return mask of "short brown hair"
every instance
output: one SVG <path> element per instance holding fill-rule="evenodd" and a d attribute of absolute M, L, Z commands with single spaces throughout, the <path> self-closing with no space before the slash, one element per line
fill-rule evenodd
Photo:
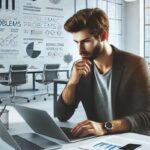
<path fill-rule="evenodd" d="M 72 33 L 75 32 L 82 31 L 80 30 L 88 29 L 90 33 L 96 37 L 102 33 L 103 31 L 108 32 L 109 32 L 109 23 L 108 18 L 105 12 L 102 10 L 98 8 L 88 9 L 89 8 L 80 10 L 67 20 L 65 24 L 64 25 L 65 30 Z"/>

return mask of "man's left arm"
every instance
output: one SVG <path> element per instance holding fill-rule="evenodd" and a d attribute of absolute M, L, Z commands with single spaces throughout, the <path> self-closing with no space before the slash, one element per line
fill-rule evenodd
<path fill-rule="evenodd" d="M 128 105 L 132 105 L 132 114 L 128 115 L 123 118 L 127 119 L 130 124 L 131 129 L 131 131 L 136 132 L 137 132 L 148 129 L 150 126 L 150 72 L 149 72 L 147 64 L 146 64 L 144 59 L 141 58 L 136 68 L 132 74 L 130 81 L 131 82 L 130 86 L 131 85 L 130 89 L 132 89 L 132 98 L 130 101 L 132 102 Z"/>

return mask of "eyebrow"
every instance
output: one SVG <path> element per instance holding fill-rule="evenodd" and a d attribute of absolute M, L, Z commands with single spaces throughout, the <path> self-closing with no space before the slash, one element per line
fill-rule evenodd
<path fill-rule="evenodd" d="M 91 37 L 87 37 L 89 38 L 86 38 L 80 41 L 72 40 L 77 43 L 80 42 L 84 42 L 91 39 Z"/>

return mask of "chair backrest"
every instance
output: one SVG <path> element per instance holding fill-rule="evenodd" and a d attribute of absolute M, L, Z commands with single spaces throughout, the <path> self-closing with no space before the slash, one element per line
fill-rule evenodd
<path fill-rule="evenodd" d="M 0 64 L 0 68 L 5 68 L 3 64 Z"/>
<path fill-rule="evenodd" d="M 10 65 L 9 73 L 10 83 L 10 84 L 15 85 L 23 84 L 27 82 L 27 70 L 28 66 L 26 65 Z"/>
<path fill-rule="evenodd" d="M 57 68 L 58 70 L 60 65 L 58 64 L 45 64 L 44 67 L 43 74 L 43 78 L 44 82 L 48 82 L 47 83 L 51 82 L 55 79 L 58 79 L 58 73 Z"/>

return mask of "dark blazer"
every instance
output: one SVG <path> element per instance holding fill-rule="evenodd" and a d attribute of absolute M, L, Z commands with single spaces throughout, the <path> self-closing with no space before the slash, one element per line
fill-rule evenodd
<path fill-rule="evenodd" d="M 138 131 L 149 128 L 150 130 L 150 75 L 148 71 L 148 67 L 144 59 L 138 56 L 119 50 L 112 45 L 114 55 L 113 56 L 112 76 L 111 93 L 113 113 L 113 119 L 119 119 L 124 118 L 128 119 L 131 125 L 132 131 Z M 96 104 L 93 99 L 94 96 L 93 91 L 93 85 L 94 77 L 93 64 L 91 67 L 91 71 L 86 77 L 82 76 L 76 88 L 75 103 L 72 105 L 66 105 L 63 100 L 61 95 L 59 98 L 57 106 L 57 115 L 60 121 L 64 121 L 68 120 L 72 116 L 80 101 L 81 101 L 85 110 L 88 119 L 100 122 L 107 121 L 97 117 L 98 110 L 96 110 Z"/>

